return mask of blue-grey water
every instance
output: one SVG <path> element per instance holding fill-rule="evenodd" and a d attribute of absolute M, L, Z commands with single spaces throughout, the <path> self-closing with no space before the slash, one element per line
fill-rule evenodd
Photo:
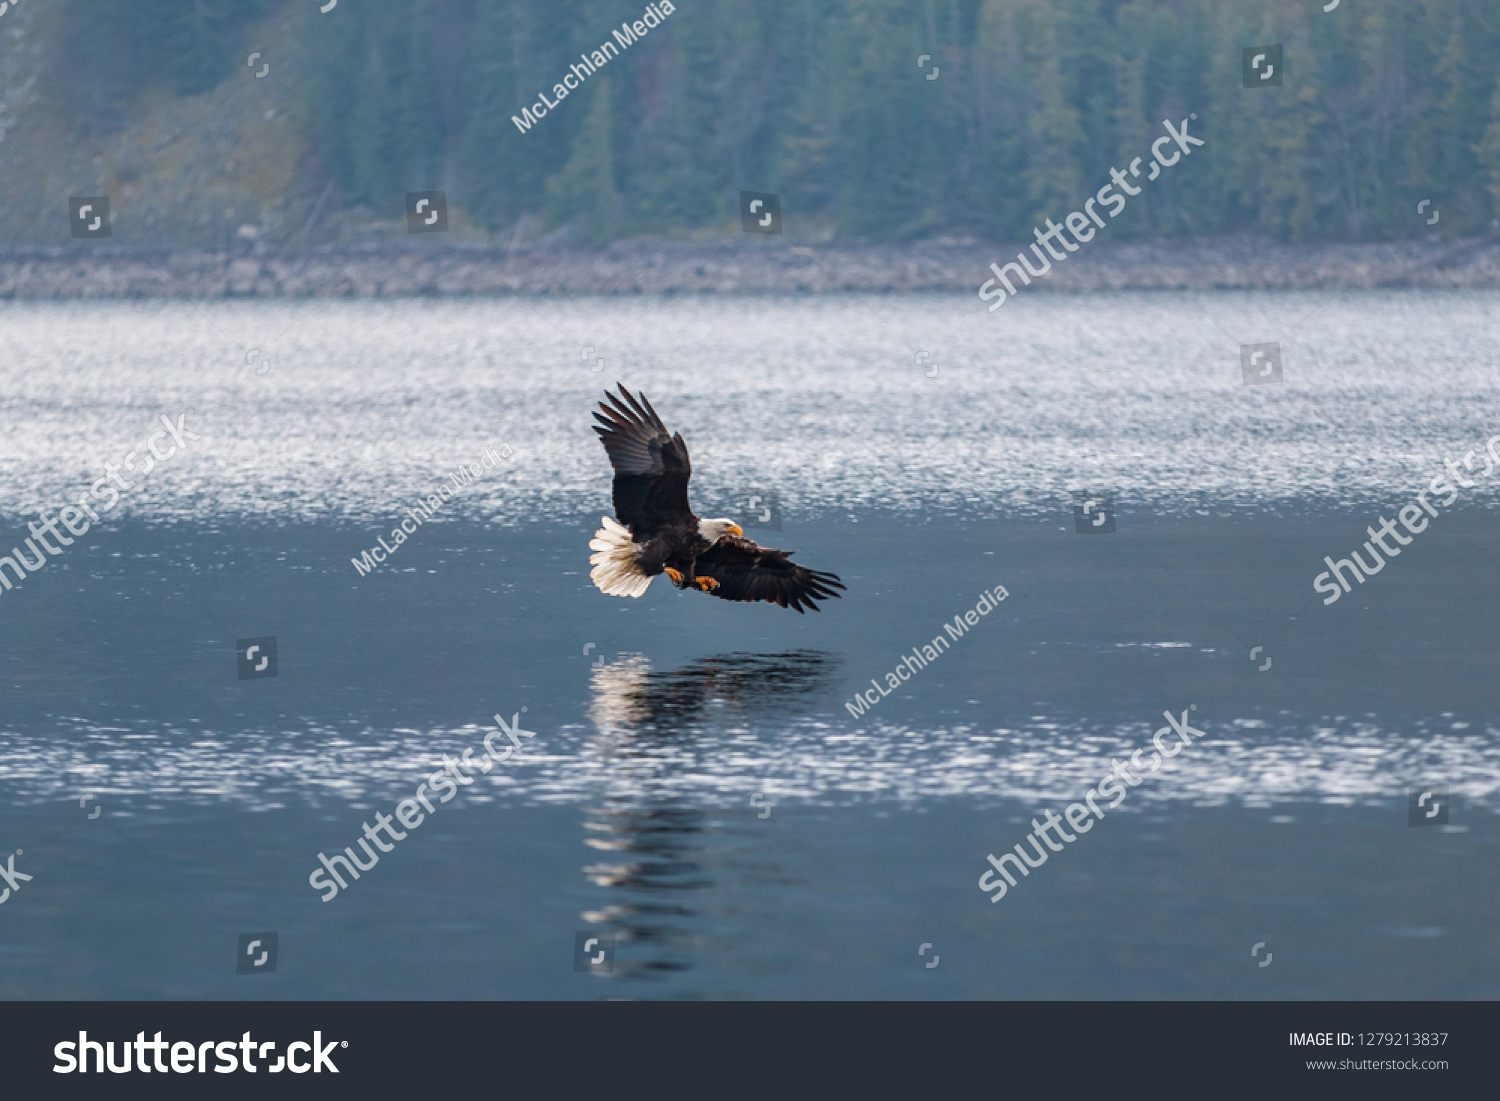
<path fill-rule="evenodd" d="M 118 503 L 35 573 L 0 591 L 0 866 L 28 875 L 0 904 L 0 995 L 10 998 L 1492 998 L 1500 996 L 1500 898 L 1497 493 L 1482 455 L 1500 427 L 1494 292 L 1274 294 L 1035 296 L 994 317 L 965 297 L 0 305 L 0 556 L 127 458 Z M 693 451 L 695 506 L 846 580 L 848 594 L 811 615 L 675 592 L 659 580 L 640 601 L 605 597 L 588 582 L 588 540 L 608 506 L 609 474 L 588 410 L 615 379 L 644 390 Z M 1168 709 L 1205 734 L 993 904 L 978 878 L 1051 807 L 1060 813 L 1165 724 Z M 1328 607 L 1312 586 L 1326 556 L 1344 558 L 1471 450 L 1472 480 L 1383 570 Z M 329 902 L 308 881 L 313 871 L 425 785 L 434 810 Z M 845 705 L 1000 585 L 1009 595 L 932 662 L 856 718 Z M 487 447 L 501 454 L 367 576 L 351 563 Z M 431 774 L 487 738 L 504 759 L 440 802 Z M 1278 342 L 1285 380 L 1246 386 L 1239 345 Z M 239 679 L 237 640 L 277 638 L 277 676 Z M 278 933 L 274 973 L 235 974 L 242 934 Z M 1116 531 L 1079 534 L 1073 493 L 1111 493 Z M 202 438 L 139 473 L 163 414 Z M 576 945 L 614 952 L 607 972 L 575 971 Z M 781 528 L 766 530 L 748 499 L 775 495 Z M 528 732 L 508 755 L 496 715 Z M 1412 788 L 1435 795 L 1412 817 Z"/>

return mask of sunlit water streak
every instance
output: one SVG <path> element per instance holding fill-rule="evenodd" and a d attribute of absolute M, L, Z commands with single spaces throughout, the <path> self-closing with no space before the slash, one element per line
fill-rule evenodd
<path fill-rule="evenodd" d="M 618 379 L 648 391 L 693 448 L 698 499 L 724 501 L 741 485 L 777 486 L 789 511 L 1044 512 L 1076 487 L 1114 489 L 1125 507 L 1169 513 L 1204 507 L 1272 510 L 1313 499 L 1344 507 L 1408 496 L 1439 471 L 1443 454 L 1462 453 L 1500 430 L 1492 292 L 1038 296 L 996 317 L 963 297 L 260 303 L 0 304 L 0 516 L 69 500 L 144 439 L 160 412 L 184 412 L 211 436 L 125 497 L 117 513 L 176 520 L 385 518 L 491 444 L 510 443 L 518 453 L 453 506 L 455 515 L 500 524 L 573 515 L 598 493 L 599 458 L 587 414 L 603 387 Z M 1238 344 L 1281 341 L 1286 383 L 1244 386 Z M 1468 503 L 1493 504 L 1494 488 L 1483 486 Z"/>
<path fill-rule="evenodd" d="M 648 661 L 635 656 L 595 670 L 594 710 L 603 723 L 541 731 L 519 754 L 462 790 L 462 802 L 579 803 L 611 792 L 706 806 L 739 807 L 753 794 L 822 806 L 886 800 L 911 804 L 952 797 L 1017 800 L 1028 805 L 1075 801 L 1137 747 L 1149 754 L 1153 724 L 1101 725 L 1034 716 L 1020 727 L 859 725 L 830 716 L 795 716 L 773 723 L 747 721 L 743 709 L 707 699 L 701 715 L 660 726 L 631 715 L 631 688 L 653 674 Z M 218 733 L 161 728 L 152 722 L 129 729 L 100 729 L 73 718 L 42 737 L 7 731 L 0 766 L 16 802 L 46 803 L 85 789 L 99 796 L 137 796 L 141 805 L 230 803 L 265 811 L 294 802 L 321 808 L 386 806 L 405 796 L 448 754 L 456 757 L 496 728 L 470 724 L 450 729 L 334 730 L 311 723 L 304 731 Z M 1462 776 L 1451 790 L 1473 804 L 1492 805 L 1500 785 L 1500 731 L 1443 717 L 1392 730 L 1372 719 L 1339 715 L 1306 727 L 1292 716 L 1201 723 L 1207 735 L 1130 791 L 1125 809 L 1172 804 L 1269 806 L 1282 802 L 1376 805 L 1406 796 L 1392 776 L 1440 781 Z"/>

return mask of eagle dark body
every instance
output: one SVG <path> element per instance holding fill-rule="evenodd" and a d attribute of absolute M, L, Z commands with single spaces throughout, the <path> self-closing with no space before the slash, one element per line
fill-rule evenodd
<path fill-rule="evenodd" d="M 679 588 L 695 587 L 730 601 L 765 601 L 798 610 L 817 609 L 816 601 L 839 596 L 844 587 L 835 574 L 810 570 L 791 562 L 789 552 L 762 547 L 747 538 L 732 520 L 704 520 L 692 512 L 687 496 L 692 462 L 681 434 L 670 434 L 647 398 L 630 394 L 621 384 L 618 395 L 608 393 L 594 415 L 598 432 L 614 470 L 613 501 L 617 521 L 627 529 L 631 546 L 624 546 L 624 536 L 602 527 L 590 545 L 600 553 L 593 555 L 595 584 L 612 595 L 640 596 L 648 582 L 636 581 L 668 571 Z"/>

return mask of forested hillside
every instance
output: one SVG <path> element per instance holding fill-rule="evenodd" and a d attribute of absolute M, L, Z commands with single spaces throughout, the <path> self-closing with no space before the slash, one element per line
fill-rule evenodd
<path fill-rule="evenodd" d="M 1289 240 L 1389 241 L 1431 233 L 1489 233 L 1500 207 L 1500 4 L 1493 0 L 1343 0 L 1330 12 L 1317 0 L 684 0 L 653 30 L 596 71 L 525 132 L 513 120 L 626 22 L 642 18 L 642 0 L 343 0 L 325 14 L 318 0 L 65 0 L 29 25 L 43 39 L 41 96 L 74 143 L 107 143 L 162 101 L 201 98 L 209 112 L 226 83 L 254 86 L 244 60 L 275 28 L 282 47 L 269 78 L 295 108 L 297 209 L 279 232 L 289 236 L 319 194 L 336 209 L 399 217 L 405 191 L 441 188 L 466 224 L 498 232 L 526 215 L 543 227 L 570 224 L 591 244 L 642 234 L 682 233 L 736 219 L 738 190 L 780 192 L 791 231 L 801 218 L 847 237 L 899 240 L 948 234 L 1021 240 L 1045 217 L 1064 217 L 1163 132 L 1162 121 L 1188 118 L 1207 143 L 1110 226 L 1115 239 L 1254 234 Z M 1281 44 L 1283 84 L 1243 88 L 1242 47 Z M 1415 210 L 1424 198 L 1442 213 L 1436 226 Z M 17 50 L 0 18 L 0 49 Z"/>

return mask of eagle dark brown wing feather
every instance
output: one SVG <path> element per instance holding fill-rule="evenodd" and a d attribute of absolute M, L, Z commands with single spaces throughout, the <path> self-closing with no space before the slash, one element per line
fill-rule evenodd
<path fill-rule="evenodd" d="M 592 427 L 599 434 L 614 471 L 613 499 L 617 520 L 631 528 L 634 539 L 644 542 L 660 528 L 697 522 L 688 502 L 688 483 L 692 473 L 689 452 L 680 434 L 671 435 L 644 395 L 635 396 L 620 384 L 619 395 L 605 393 L 609 404 L 601 402 L 594 416 L 599 423 Z"/>
<path fill-rule="evenodd" d="M 726 535 L 696 559 L 696 575 L 711 577 L 720 584 L 711 593 L 722 599 L 743 602 L 764 601 L 795 609 L 801 614 L 805 608 L 819 610 L 816 601 L 840 596 L 845 587 L 835 574 L 807 569 L 790 561 L 790 552 L 763 547 L 744 537 Z"/>

